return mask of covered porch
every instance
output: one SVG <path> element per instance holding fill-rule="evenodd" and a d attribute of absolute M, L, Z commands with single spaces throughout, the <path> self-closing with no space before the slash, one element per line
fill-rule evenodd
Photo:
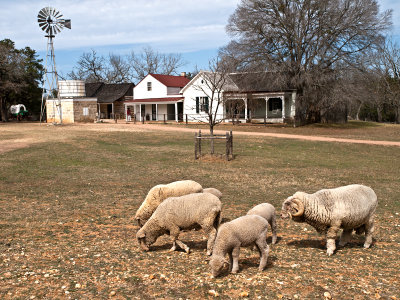
<path fill-rule="evenodd" d="M 183 97 L 169 97 L 167 98 L 161 98 L 139 99 L 135 99 L 124 102 L 124 106 L 125 116 L 127 116 L 128 108 L 129 108 L 131 113 L 132 119 L 143 121 L 173 121 L 178 122 L 183 121 Z"/>
<path fill-rule="evenodd" d="M 224 112 L 226 121 L 247 122 L 255 121 L 273 123 L 283 123 L 287 117 L 291 117 L 286 114 L 286 109 L 289 105 L 290 99 L 284 92 L 280 93 L 262 93 L 232 94 L 226 96 L 225 107 Z"/>

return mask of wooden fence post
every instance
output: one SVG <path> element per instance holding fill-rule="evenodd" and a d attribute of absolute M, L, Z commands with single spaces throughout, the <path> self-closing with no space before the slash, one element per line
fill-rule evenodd
<path fill-rule="evenodd" d="M 230 133 L 226 132 L 226 160 L 230 161 L 229 160 L 230 148 L 230 139 L 229 134 Z"/>
<path fill-rule="evenodd" d="M 199 139 L 198 139 L 199 141 L 198 146 L 199 156 L 203 155 L 202 154 L 201 151 L 202 153 L 201 140 L 201 135 L 202 137 L 201 132 L 201 130 L 199 130 L 199 136 L 198 134 Z"/>
<path fill-rule="evenodd" d="M 134 124 L 136 124 L 136 114 L 134 114 Z"/>
<path fill-rule="evenodd" d="M 145 122 L 145 116 L 143 114 L 142 119 L 142 124 L 146 123 Z"/>
<path fill-rule="evenodd" d="M 188 115 L 186 113 L 186 125 L 188 125 Z"/>
<path fill-rule="evenodd" d="M 198 143 L 199 139 L 197 137 L 197 133 L 195 133 L 195 160 L 199 159 L 198 158 Z"/>
<path fill-rule="evenodd" d="M 266 116 L 264 116 L 264 127 L 266 127 Z"/>
<path fill-rule="evenodd" d="M 233 135 L 231 130 L 230 132 L 230 151 L 231 157 L 233 160 Z"/>
<path fill-rule="evenodd" d="M 167 115 L 163 114 L 163 121 L 165 125 L 166 123 L 166 116 Z"/>

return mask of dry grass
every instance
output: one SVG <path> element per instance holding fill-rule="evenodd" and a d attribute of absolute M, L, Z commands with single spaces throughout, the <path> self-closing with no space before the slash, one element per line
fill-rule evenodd
<path fill-rule="evenodd" d="M 208 291 L 215 290 L 221 298 L 238 298 L 242 292 L 248 293 L 248 298 L 323 299 L 324 292 L 328 292 L 336 299 L 399 298 L 400 224 L 400 205 L 398 201 L 400 186 L 400 154 L 397 147 L 327 143 L 267 138 L 234 137 L 235 160 L 228 162 L 214 157 L 194 161 L 193 134 L 185 133 L 136 131 L 135 126 L 116 126 L 112 124 L 100 124 L 96 126 L 39 126 L 35 124 L 10 124 L 0 126 L 0 141 L 11 144 L 14 139 L 32 139 L 25 147 L 0 154 L 0 299 L 27 299 L 32 296 L 49 299 L 98 299 L 111 297 L 118 299 L 191 298 L 214 298 Z M 160 238 L 149 253 L 140 252 L 134 239 L 137 228 L 133 225 L 132 217 L 149 189 L 154 185 L 182 179 L 194 179 L 206 187 L 214 186 L 223 192 L 224 220 L 232 219 L 241 215 L 256 204 L 267 201 L 279 208 L 284 199 L 298 190 L 311 191 L 353 183 L 361 183 L 373 187 L 379 198 L 376 239 L 372 249 L 362 249 L 363 238 L 354 235 L 350 245 L 339 249 L 333 257 L 327 257 L 317 233 L 307 225 L 278 221 L 278 243 L 272 246 L 267 269 L 263 272 L 257 272 L 258 254 L 248 249 L 241 249 L 240 274 L 234 275 L 228 274 L 218 279 L 211 279 L 205 252 L 205 236 L 200 232 L 185 232 L 181 238 L 193 249 L 191 254 L 167 251 L 171 245 L 167 236 Z"/>

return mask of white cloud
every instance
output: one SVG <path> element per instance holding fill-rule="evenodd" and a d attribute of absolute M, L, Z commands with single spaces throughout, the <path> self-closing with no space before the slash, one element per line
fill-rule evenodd
<path fill-rule="evenodd" d="M 233 12 L 240 0 L 137 0 L 133 1 L 119 0 L 73 0 L 67 1 L 55 0 L 51 2 L 51 6 L 61 11 L 65 17 L 72 20 L 72 30 L 65 29 L 55 37 L 55 49 L 68 49 L 109 45 L 134 44 L 159 44 L 168 51 L 177 52 L 215 48 L 224 45 L 229 39 L 225 32 L 225 26 L 229 17 Z M 0 0 L 0 39 L 9 38 L 16 42 L 16 46 L 20 48 L 29 46 L 37 50 L 43 50 L 46 46 L 44 35 L 37 23 L 37 15 L 40 9 L 49 5 L 49 1 L 5 0 Z"/>

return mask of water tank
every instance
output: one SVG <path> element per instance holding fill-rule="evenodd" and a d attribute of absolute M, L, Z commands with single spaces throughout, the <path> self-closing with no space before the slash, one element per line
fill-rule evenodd
<path fill-rule="evenodd" d="M 63 98 L 85 97 L 85 82 L 81 80 L 61 80 L 63 81 L 59 81 L 59 89 L 60 97 Z"/>

